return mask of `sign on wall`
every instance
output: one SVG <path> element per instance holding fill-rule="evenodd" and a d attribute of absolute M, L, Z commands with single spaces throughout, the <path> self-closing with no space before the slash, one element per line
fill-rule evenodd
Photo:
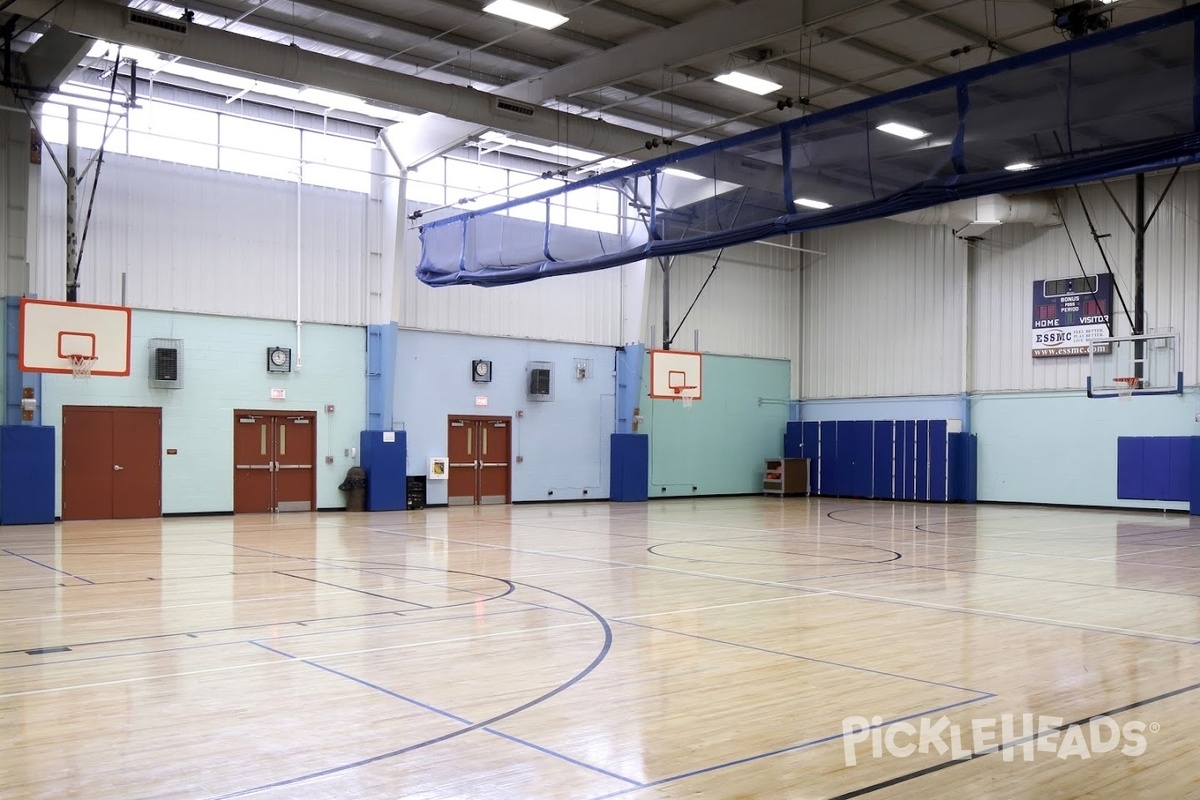
<path fill-rule="evenodd" d="M 1088 355 L 1090 341 L 1108 337 L 1113 288 L 1111 274 L 1036 281 L 1033 286 L 1032 321 L 1032 354 L 1035 358 Z"/>

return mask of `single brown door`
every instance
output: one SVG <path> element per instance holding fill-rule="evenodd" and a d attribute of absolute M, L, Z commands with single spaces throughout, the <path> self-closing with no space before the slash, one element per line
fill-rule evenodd
<path fill-rule="evenodd" d="M 272 424 L 272 417 L 266 414 L 249 412 L 235 412 L 234 424 L 234 513 L 265 513 L 273 510 L 273 472 L 274 452 Z"/>
<path fill-rule="evenodd" d="M 293 414 L 275 417 L 276 435 L 276 498 L 275 511 L 315 511 L 315 461 L 315 414 Z"/>
<path fill-rule="evenodd" d="M 509 503 L 511 482 L 510 469 L 510 441 L 511 419 L 506 417 L 456 416 L 448 419 L 448 446 L 449 468 L 447 492 L 449 505 Z"/>
<path fill-rule="evenodd" d="M 69 520 L 158 517 L 161 513 L 161 408 L 65 406 L 63 410 L 62 439 L 62 519 Z"/>
<path fill-rule="evenodd" d="M 315 509 L 315 414 L 311 412 L 293 412 L 234 411 L 234 513 L 259 513 L 279 511 L 309 511 Z"/>
<path fill-rule="evenodd" d="M 477 502 L 481 504 L 501 504 L 509 502 L 510 482 L 510 425 L 508 419 L 479 420 L 480 441 L 479 472 L 479 494 Z"/>

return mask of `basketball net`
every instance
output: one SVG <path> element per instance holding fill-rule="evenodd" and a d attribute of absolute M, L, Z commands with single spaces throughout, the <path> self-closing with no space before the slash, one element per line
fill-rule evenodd
<path fill-rule="evenodd" d="M 94 356 L 74 355 L 67 356 L 71 363 L 73 379 L 90 379 L 92 370 L 98 358 Z"/>
<path fill-rule="evenodd" d="M 1117 396 L 1120 402 L 1130 402 L 1132 398 L 1134 389 L 1139 381 L 1136 377 L 1121 377 L 1114 379 L 1117 389 Z"/>
<path fill-rule="evenodd" d="M 685 385 L 683 386 L 672 387 L 674 390 L 678 399 L 682 400 L 682 407 L 686 410 L 690 410 L 694 397 L 684 392 L 696 389 L 698 387 Z"/>

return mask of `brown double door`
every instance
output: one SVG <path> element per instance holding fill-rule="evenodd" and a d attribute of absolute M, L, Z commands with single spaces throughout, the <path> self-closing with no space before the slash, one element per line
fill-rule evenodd
<path fill-rule="evenodd" d="M 511 495 L 511 417 L 486 417 L 462 415 L 450 417 L 448 423 L 448 450 L 449 462 L 448 485 L 448 504 L 453 505 L 478 504 L 500 504 L 509 502 Z"/>
<path fill-rule="evenodd" d="M 144 407 L 64 406 L 62 426 L 62 520 L 146 518 L 161 516 L 161 407 Z"/>
<path fill-rule="evenodd" d="M 253 513 L 315 510 L 315 438 L 316 416 L 314 412 L 273 412 L 240 410 L 234 412 L 234 513 Z"/>

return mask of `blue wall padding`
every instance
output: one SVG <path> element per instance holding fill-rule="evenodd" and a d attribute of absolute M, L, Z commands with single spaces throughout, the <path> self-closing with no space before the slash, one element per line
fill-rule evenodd
<path fill-rule="evenodd" d="M 939 502 L 947 500 L 947 420 L 930 420 L 928 428 L 928 455 L 927 459 L 929 479 L 929 500 Z"/>
<path fill-rule="evenodd" d="M 649 437 L 645 434 L 623 433 L 611 434 L 610 445 L 610 500 L 618 502 L 638 502 L 647 500 L 649 488 Z"/>
<path fill-rule="evenodd" d="M 928 468 L 929 450 L 929 424 L 927 420 L 917 420 L 916 424 L 916 455 L 914 461 L 915 483 L 915 499 L 922 500 L 929 500 L 929 472 Z"/>
<path fill-rule="evenodd" d="M 893 445 L 896 425 L 894 421 L 874 421 L 873 426 L 873 444 L 872 497 L 884 499 L 893 499 L 895 495 L 895 486 L 893 476 Z"/>
<path fill-rule="evenodd" d="M 405 431 L 388 431 L 369 430 L 360 432 L 360 463 L 367 476 L 365 507 L 367 511 L 405 510 L 407 506 L 407 451 Z M 394 441 L 384 441 L 384 436 L 389 433 L 394 435 Z"/>
<path fill-rule="evenodd" d="M 949 500 L 974 502 L 976 495 L 976 440 L 966 434 L 948 434 L 947 420 L 845 420 L 801 423 L 801 451 L 810 461 L 810 473 L 813 477 L 812 495 L 895 499 L 910 499 L 944 502 Z M 819 449 L 812 442 L 820 435 Z"/>
<path fill-rule="evenodd" d="M 1117 497 L 1123 499 L 1191 501 L 1191 478 L 1193 474 L 1191 452 L 1193 437 L 1117 437 Z"/>
<path fill-rule="evenodd" d="M 1189 462 L 1190 468 L 1189 477 L 1187 481 L 1189 489 L 1190 515 L 1200 515 L 1200 436 L 1192 436 L 1190 440 L 1190 457 Z"/>
<path fill-rule="evenodd" d="M 8 525 L 25 524 L 47 524 L 55 522 L 55 435 L 53 426 L 5 425 L 0 427 L 0 523 Z"/>
<path fill-rule="evenodd" d="M 784 442 L 784 458 L 799 458 L 806 457 L 803 445 L 803 423 L 796 421 L 790 421 L 786 423 Z"/>

